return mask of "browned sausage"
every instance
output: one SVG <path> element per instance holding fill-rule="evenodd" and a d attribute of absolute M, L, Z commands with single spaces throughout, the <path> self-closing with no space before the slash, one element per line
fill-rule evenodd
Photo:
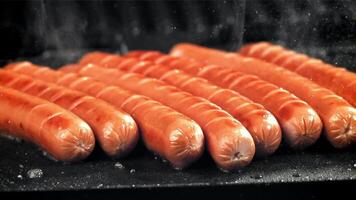
<path fill-rule="evenodd" d="M 32 142 L 39 146 L 52 157 L 57 160 L 64 161 L 77 161 L 86 158 L 93 150 L 95 142 L 93 134 L 89 126 L 82 120 L 70 112 L 54 104 L 44 100 L 6 87 L 0 86 L 0 108 L 1 112 L 0 117 L 0 129 L 7 132 L 8 135 L 18 137 Z"/>
<path fill-rule="evenodd" d="M 251 75 L 238 72 L 232 72 L 231 70 L 215 65 L 207 65 L 197 61 L 190 59 L 174 57 L 156 52 L 133 51 L 127 55 L 139 58 L 143 60 L 148 60 L 174 68 L 180 69 L 186 72 L 206 79 L 220 86 L 234 90 L 256 102 L 260 103 L 263 105 L 274 114 L 281 126 L 284 140 L 293 148 L 298 149 L 302 149 L 314 144 L 319 137 L 321 132 L 322 126 L 321 120 L 313 109 L 306 103 L 287 91 L 282 89 L 275 85 L 260 79 L 256 76 Z M 89 55 L 82 59 L 83 61 L 90 56 Z"/>
<path fill-rule="evenodd" d="M 248 165 L 251 161 L 255 153 L 255 147 L 253 139 L 247 130 L 236 120 L 230 115 L 212 103 L 202 98 L 194 96 L 175 87 L 167 84 L 159 80 L 145 77 L 141 75 L 133 73 L 125 73 L 119 70 L 100 67 L 91 64 L 83 67 L 79 65 L 62 68 L 62 70 L 71 71 L 75 71 L 81 75 L 90 76 L 98 80 L 134 91 L 150 97 L 167 105 L 179 111 L 195 120 L 201 127 L 205 135 L 208 149 L 213 159 L 220 168 L 227 171 L 236 169 Z"/>
<path fill-rule="evenodd" d="M 305 55 L 288 50 L 278 45 L 274 45 L 266 42 L 261 42 L 259 43 L 247 45 L 241 49 L 240 53 L 244 55 L 253 57 L 264 60 L 264 61 L 271 62 L 276 58 L 276 64 L 283 67 L 295 72 L 303 76 L 308 78 L 322 86 L 327 88 L 333 91 L 347 100 L 351 104 L 355 107 L 356 105 L 356 74 L 349 71 L 343 68 L 333 66 L 325 63 L 320 60 L 309 57 Z M 260 51 L 262 54 L 256 54 L 255 51 Z"/>
<path fill-rule="evenodd" d="M 117 110 L 105 102 L 93 97 L 87 96 L 83 93 L 40 81 L 27 76 L 23 75 L 7 70 L 0 69 L 0 84 L 4 86 L 10 87 L 35 96 L 45 99 L 73 112 L 87 122 L 93 130 L 96 138 L 105 152 L 109 155 L 115 157 L 120 157 L 126 155 L 133 149 L 137 142 L 138 138 L 138 134 L 136 125 L 133 119 L 125 112 Z"/>
<path fill-rule="evenodd" d="M 345 100 L 331 91 L 318 85 L 310 80 L 295 73 L 269 63 L 257 59 L 240 56 L 235 53 L 228 53 L 221 51 L 188 44 L 177 45 L 172 51 L 172 54 L 194 58 L 201 61 L 213 64 L 219 64 L 234 70 L 259 76 L 260 78 L 284 88 L 288 90 L 305 101 L 314 108 L 321 118 L 324 124 L 326 136 L 334 147 L 339 148 L 345 147 L 356 141 L 356 110 Z"/>
<path fill-rule="evenodd" d="M 92 63 L 107 67 L 117 68 L 124 71 L 139 73 L 149 77 L 160 79 L 194 95 L 202 97 L 216 104 L 229 113 L 244 125 L 251 134 L 254 140 L 256 148 L 256 154 L 260 156 L 265 156 L 273 153 L 279 146 L 281 139 L 281 131 L 277 121 L 270 112 L 265 109 L 262 105 L 255 103 L 243 96 L 232 90 L 221 88 L 208 82 L 204 79 L 192 76 L 181 71 L 177 70 L 170 70 L 169 68 L 162 65 L 156 65 L 151 62 L 141 62 L 133 58 L 125 58 L 112 54 L 106 54 L 106 56 L 101 56 L 105 54 L 101 52 L 100 57 L 95 56 L 96 54 L 89 53 L 85 58 L 90 59 Z"/>
<path fill-rule="evenodd" d="M 147 148 L 169 161 L 176 168 L 183 168 L 188 166 L 202 155 L 204 148 L 204 137 L 201 128 L 192 120 L 186 116 L 164 105 L 145 96 L 138 95 L 118 87 L 108 85 L 102 82 L 99 82 L 89 77 L 81 77 L 74 73 L 66 73 L 59 71 L 55 71 L 46 67 L 37 67 L 30 63 L 19 63 L 16 65 L 8 66 L 6 69 L 15 71 L 19 73 L 26 74 L 41 80 L 55 83 L 73 89 L 81 91 L 106 101 L 117 108 L 122 109 L 130 114 L 135 120 L 138 123 L 143 140 Z"/>

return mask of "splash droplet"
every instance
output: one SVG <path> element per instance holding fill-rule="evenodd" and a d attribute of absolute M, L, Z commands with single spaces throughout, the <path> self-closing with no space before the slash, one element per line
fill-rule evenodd
<path fill-rule="evenodd" d="M 121 163 L 117 162 L 114 164 L 114 167 L 120 169 L 124 169 L 125 168 Z"/>
<path fill-rule="evenodd" d="M 31 179 L 37 178 L 41 178 L 43 175 L 43 171 L 40 169 L 30 169 L 32 170 L 28 170 L 27 173 L 27 177 Z"/>
<path fill-rule="evenodd" d="M 263 178 L 263 176 L 261 175 L 254 175 L 250 176 L 250 177 L 257 180 Z"/>

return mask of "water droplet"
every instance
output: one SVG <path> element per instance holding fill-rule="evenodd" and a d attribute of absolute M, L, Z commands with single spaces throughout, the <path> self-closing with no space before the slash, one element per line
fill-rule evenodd
<path fill-rule="evenodd" d="M 347 168 L 347 171 L 351 171 L 351 168 Z"/>
<path fill-rule="evenodd" d="M 14 182 L 12 181 L 9 182 L 10 184 L 14 184 Z"/>
<path fill-rule="evenodd" d="M 22 179 L 23 179 L 23 176 L 22 175 L 18 175 L 17 178 Z"/>
<path fill-rule="evenodd" d="M 103 184 L 100 184 L 96 187 L 99 188 L 103 187 Z"/>
<path fill-rule="evenodd" d="M 27 177 L 31 179 L 36 178 L 41 178 L 43 175 L 43 171 L 40 169 L 30 169 L 32 170 L 28 170 L 27 173 Z"/>
<path fill-rule="evenodd" d="M 251 175 L 250 177 L 254 179 L 260 179 L 264 176 L 260 175 Z"/>
<path fill-rule="evenodd" d="M 121 163 L 117 162 L 114 164 L 114 167 L 120 169 L 124 169 L 125 168 Z"/>
<path fill-rule="evenodd" d="M 159 158 L 156 156 L 153 158 L 156 160 Z"/>
<path fill-rule="evenodd" d="M 64 173 L 64 171 L 61 171 L 62 176 Z"/>
<path fill-rule="evenodd" d="M 135 169 L 131 169 L 130 172 L 131 174 L 136 172 L 136 170 Z"/>
<path fill-rule="evenodd" d="M 356 163 L 352 165 L 354 166 L 352 167 L 355 167 L 356 169 Z"/>
<path fill-rule="evenodd" d="M 25 167 L 21 164 L 19 164 L 20 169 L 21 168 L 23 168 Z"/>
<path fill-rule="evenodd" d="M 302 175 L 298 173 L 293 173 L 292 176 L 295 177 L 300 177 Z"/>

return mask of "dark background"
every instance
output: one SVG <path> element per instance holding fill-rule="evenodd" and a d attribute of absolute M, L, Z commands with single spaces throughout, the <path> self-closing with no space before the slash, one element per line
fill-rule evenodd
<path fill-rule="evenodd" d="M 56 66 L 71 61 L 83 52 L 95 49 L 122 52 L 134 49 L 152 49 L 168 51 L 171 46 L 179 42 L 190 42 L 228 50 L 235 50 L 244 43 L 264 40 L 272 41 L 326 60 L 332 63 L 355 70 L 356 36 L 356 2 L 349 0 L 286 0 L 188 1 L 75 1 L 44 0 L 40 1 L 0 1 L 0 64 L 19 59 L 45 60 L 48 65 Z M 316 199 L 336 196 L 352 195 L 355 185 L 355 181 L 327 181 L 325 182 L 295 183 L 251 184 L 232 186 L 160 188 L 152 189 L 92 190 L 70 191 L 45 193 L 7 193 L 7 195 L 30 199 L 35 196 L 45 199 L 72 199 L 84 199 L 138 197 L 152 196 L 159 199 L 184 198 L 193 196 L 199 198 L 205 197 L 246 199 L 263 198 L 286 199 Z M 297 153 L 283 151 L 276 156 L 297 155 Z M 317 150 L 305 153 L 309 155 L 319 151 L 317 146 Z M 27 153 L 27 149 L 13 150 L 13 152 L 23 151 Z M 34 156 L 41 157 L 38 152 L 32 151 Z M 43 162 L 47 162 L 46 158 L 38 158 Z M 327 153 L 336 153 L 329 149 Z M 55 164 L 48 160 L 49 165 Z M 152 156 L 146 158 L 152 160 Z M 10 165 L 4 168 L 14 167 Z M 0 194 L 0 198 L 6 195 Z M 6 158 L 13 156 L 9 154 Z"/>
<path fill-rule="evenodd" d="M 179 42 L 191 42 L 229 50 L 236 50 L 244 42 L 260 41 L 262 40 L 273 41 L 343 66 L 350 67 L 354 61 L 351 55 L 355 52 L 356 36 L 356 1 L 346 0 L 277 0 L 196 1 L 88 1 L 80 1 L 38 0 L 36 1 L 1 1 L 0 6 L 0 62 L 4 63 L 10 59 L 27 56 L 36 56 L 50 50 L 75 50 L 102 49 L 121 52 L 133 49 L 154 49 L 168 51 L 171 46 Z"/>

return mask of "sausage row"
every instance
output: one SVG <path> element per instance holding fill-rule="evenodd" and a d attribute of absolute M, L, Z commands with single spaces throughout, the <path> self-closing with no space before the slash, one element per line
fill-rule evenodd
<path fill-rule="evenodd" d="M 34 142 L 56 159 L 66 161 L 82 160 L 91 153 L 96 139 L 105 153 L 112 157 L 121 157 L 127 155 L 135 146 L 140 135 L 147 148 L 170 162 L 174 168 L 185 168 L 201 157 L 205 146 L 218 167 L 226 172 L 247 166 L 255 156 L 267 156 L 276 151 L 282 139 L 293 149 L 304 149 L 315 143 L 323 130 L 332 145 L 339 148 L 350 146 L 356 139 L 355 134 L 356 122 L 355 109 L 343 98 L 305 78 L 286 69 L 252 58 L 189 44 L 181 44 L 174 47 L 169 55 L 153 51 L 134 51 L 122 56 L 99 52 L 88 53 L 76 64 L 68 65 L 56 70 L 26 62 L 13 63 L 0 70 L 0 88 L 5 94 L 0 93 L 0 107 L 7 112 L 1 117 L 0 128 L 15 136 Z M 254 57 L 261 55 L 271 58 L 269 53 L 256 53 L 256 49 L 266 51 L 265 45 L 258 44 L 258 48 L 252 45 L 242 50 L 243 54 Z M 54 117 L 61 116 L 65 114 L 67 118 L 57 123 L 47 123 Z M 74 141 L 58 143 L 63 135 L 70 137 Z M 32 111 L 43 105 L 46 113 L 37 113 Z M 14 99 L 22 99 L 17 103 L 9 104 Z M 27 107 L 27 101 L 33 104 Z"/>

